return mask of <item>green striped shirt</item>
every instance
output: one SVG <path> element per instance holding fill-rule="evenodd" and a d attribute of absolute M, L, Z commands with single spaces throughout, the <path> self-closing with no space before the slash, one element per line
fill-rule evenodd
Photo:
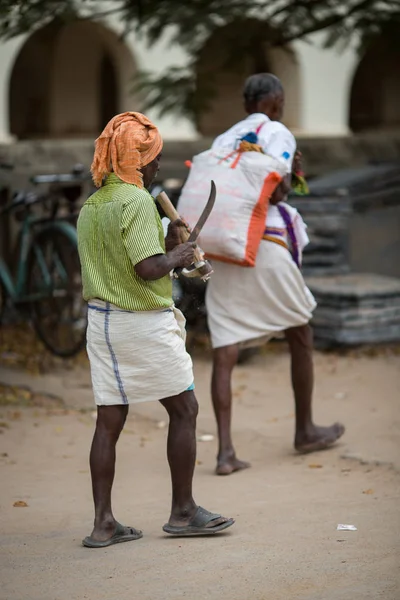
<path fill-rule="evenodd" d="M 101 188 L 87 199 L 81 210 L 78 221 L 78 246 L 82 270 L 83 294 L 85 301 L 97 298 L 116 305 L 125 310 L 138 311 L 146 311 L 169 307 L 173 304 L 172 295 L 172 284 L 169 275 L 154 281 L 145 281 L 136 274 L 134 266 L 145 259 L 158 254 L 165 254 L 165 245 L 163 227 L 153 198 L 147 191 L 122 181 L 115 174 L 111 174 Z"/>

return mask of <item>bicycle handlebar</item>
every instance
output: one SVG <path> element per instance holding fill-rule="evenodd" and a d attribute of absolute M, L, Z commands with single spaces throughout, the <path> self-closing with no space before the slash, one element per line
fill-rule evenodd
<path fill-rule="evenodd" d="M 14 165 L 10 163 L 4 162 L 0 162 L 0 169 L 7 170 L 12 170 L 14 169 Z"/>
<path fill-rule="evenodd" d="M 48 196 L 38 196 L 32 193 L 26 194 L 20 194 L 14 199 L 10 202 L 0 211 L 0 215 L 10 212 L 19 208 L 25 207 L 51 200 Z"/>
<path fill-rule="evenodd" d="M 69 174 L 39 175 L 31 177 L 31 182 L 35 184 L 49 183 L 61 183 L 82 182 L 90 178 L 90 174 L 84 173 L 86 174 Z"/>

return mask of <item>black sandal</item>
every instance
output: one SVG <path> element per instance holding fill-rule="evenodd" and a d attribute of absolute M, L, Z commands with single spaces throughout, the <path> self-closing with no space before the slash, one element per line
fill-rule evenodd
<path fill-rule="evenodd" d="M 221 523 L 216 524 L 215 526 L 207 527 L 207 525 L 222 518 L 220 514 L 214 514 L 199 506 L 198 506 L 195 514 L 186 526 L 175 526 L 168 523 L 163 526 L 163 531 L 169 534 L 177 536 L 181 536 L 212 535 L 221 532 L 234 524 L 234 519 L 228 519 Z"/>
<path fill-rule="evenodd" d="M 102 541 L 96 540 L 88 536 L 82 541 L 82 545 L 89 548 L 103 548 L 119 543 L 137 540 L 143 537 L 142 531 L 136 529 L 131 527 L 126 527 L 117 522 L 116 525 L 116 529 L 113 535 L 109 539 Z"/>

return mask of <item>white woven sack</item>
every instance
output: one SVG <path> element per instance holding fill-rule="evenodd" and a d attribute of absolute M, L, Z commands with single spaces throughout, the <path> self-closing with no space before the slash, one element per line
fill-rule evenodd
<path fill-rule="evenodd" d="M 229 155 L 219 155 L 216 151 L 208 150 L 194 157 L 188 178 L 182 190 L 178 205 L 178 211 L 191 227 L 195 225 L 208 199 L 211 179 L 215 181 L 217 192 L 215 205 L 199 237 L 199 245 L 209 258 L 246 266 L 254 266 L 259 244 L 264 232 L 269 198 L 287 171 L 286 165 L 274 158 L 258 152 L 235 152 Z"/>

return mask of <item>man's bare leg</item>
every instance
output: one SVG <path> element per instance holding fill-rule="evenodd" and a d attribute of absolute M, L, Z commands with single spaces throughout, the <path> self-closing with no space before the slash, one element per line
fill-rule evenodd
<path fill-rule="evenodd" d="M 311 452 L 327 448 L 343 435 L 345 428 L 339 422 L 327 427 L 316 426 L 312 420 L 312 398 L 314 382 L 313 355 L 313 338 L 311 326 L 307 325 L 287 329 L 285 333 L 289 345 L 291 357 L 291 375 L 295 401 L 296 426 L 294 446 L 300 452 Z"/>
<path fill-rule="evenodd" d="M 96 427 L 90 454 L 90 464 L 95 512 L 94 528 L 90 537 L 93 540 L 101 542 L 110 539 L 116 531 L 117 523 L 112 512 L 111 501 L 111 493 L 115 472 L 116 446 L 117 442 L 126 420 L 128 409 L 128 405 L 117 405 L 113 406 L 98 406 Z M 127 526 L 126 533 L 131 534 L 133 528 Z"/>
<path fill-rule="evenodd" d="M 172 505 L 169 525 L 180 527 L 186 526 L 196 513 L 197 507 L 192 495 L 192 486 L 196 457 L 196 421 L 198 410 L 198 404 L 193 391 L 187 391 L 175 396 L 160 401 L 168 413 L 170 418 L 167 446 L 167 455 L 171 473 L 172 491 Z M 211 521 L 205 527 L 212 528 L 230 520 L 223 517 Z"/>
<path fill-rule="evenodd" d="M 192 484 L 196 455 L 196 440 L 195 435 L 198 404 L 193 392 L 189 391 L 161 401 L 169 414 L 170 420 L 167 451 L 171 472 L 173 496 L 170 525 L 187 525 L 196 512 L 197 506 L 192 495 Z M 95 510 L 95 525 L 89 540 L 96 542 L 106 541 L 114 535 L 117 525 L 111 506 L 111 493 L 115 472 L 116 444 L 125 423 L 128 412 L 128 405 L 98 406 L 98 416 L 90 456 L 90 462 Z M 212 529 L 226 523 L 233 524 L 233 520 L 222 517 L 209 521 L 205 527 Z M 126 526 L 126 535 L 140 537 L 142 532 Z"/>
<path fill-rule="evenodd" d="M 250 464 L 237 459 L 231 437 L 232 390 L 231 387 L 231 380 L 233 368 L 237 364 L 239 353 L 239 349 L 238 345 L 233 345 L 215 349 L 213 353 L 212 392 L 212 400 L 217 423 L 219 444 L 216 472 L 219 475 L 228 475 L 236 471 L 250 467 Z"/>

